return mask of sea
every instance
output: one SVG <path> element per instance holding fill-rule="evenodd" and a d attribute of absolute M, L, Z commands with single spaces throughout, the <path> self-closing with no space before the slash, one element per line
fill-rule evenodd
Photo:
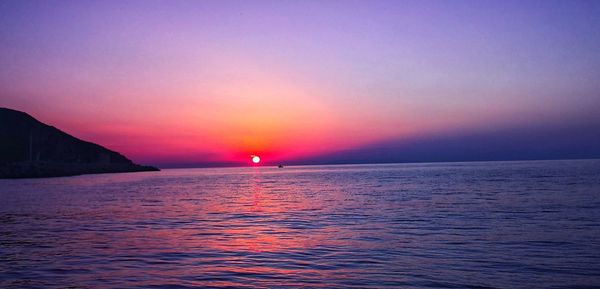
<path fill-rule="evenodd" d="M 88 175 L 56 178 L 0 180 L 0 288 L 600 288 L 600 160 L 535 161 L 308 166 L 183 169 L 168 169 L 156 172 Z"/>

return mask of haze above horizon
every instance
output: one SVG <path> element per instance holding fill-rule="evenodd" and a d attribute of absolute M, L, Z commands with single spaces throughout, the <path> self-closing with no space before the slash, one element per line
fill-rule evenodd
<path fill-rule="evenodd" d="M 258 155 L 264 164 L 489 160 L 600 157 L 600 16 L 600 2 L 594 1 L 401 1 L 202 1 L 79 1 L 75 2 L 1 1 L 0 14 L 0 106 L 25 111 L 41 121 L 57 127 L 77 137 L 119 151 L 135 161 L 148 164 L 189 166 L 217 164 L 250 164 L 250 155 Z"/>

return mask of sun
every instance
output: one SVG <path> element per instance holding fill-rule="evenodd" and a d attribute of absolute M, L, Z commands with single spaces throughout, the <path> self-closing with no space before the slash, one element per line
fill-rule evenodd
<path fill-rule="evenodd" d="M 260 161 L 260 157 L 255 155 L 250 156 L 252 157 L 252 162 L 256 164 L 258 164 Z"/>

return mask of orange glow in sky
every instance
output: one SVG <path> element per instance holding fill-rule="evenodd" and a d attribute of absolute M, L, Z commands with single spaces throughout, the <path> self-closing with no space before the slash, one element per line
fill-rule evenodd
<path fill-rule="evenodd" d="M 272 2 L 185 1 L 161 2 L 98 1 L 92 6 L 76 1 L 66 6 L 24 1 L 4 1 L 1 9 L 0 50 L 0 106 L 25 111 L 41 121 L 75 136 L 119 152 L 138 163 L 162 166 L 228 164 L 249 166 L 248 155 L 260 155 L 263 164 L 279 164 L 392 140 L 404 141 L 425 136 L 443 136 L 481 130 L 495 132 L 499 128 L 534 123 L 562 122 L 568 115 L 595 125 L 600 102 L 597 78 L 600 18 L 583 2 L 576 5 L 557 5 L 556 13 L 546 10 L 561 29 L 548 29 L 548 17 L 534 4 L 536 13 L 530 15 L 520 5 L 529 6 L 527 0 L 517 5 L 496 2 L 482 12 L 466 7 L 459 9 L 445 2 L 413 2 L 392 1 L 375 5 L 367 1 L 314 3 L 310 1 Z M 497 14 L 493 11 L 513 11 Z"/>

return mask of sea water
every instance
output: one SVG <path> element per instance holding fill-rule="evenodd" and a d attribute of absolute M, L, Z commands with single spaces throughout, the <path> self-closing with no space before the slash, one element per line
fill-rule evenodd
<path fill-rule="evenodd" d="M 144 173 L 108 174 L 42 179 L 0 180 L 0 288 L 284 288 L 288 287 L 327 288 L 600 288 L 600 160 L 578 160 L 574 161 L 542 161 L 320 166 L 223 168 L 215 169 L 175 169 Z"/>

